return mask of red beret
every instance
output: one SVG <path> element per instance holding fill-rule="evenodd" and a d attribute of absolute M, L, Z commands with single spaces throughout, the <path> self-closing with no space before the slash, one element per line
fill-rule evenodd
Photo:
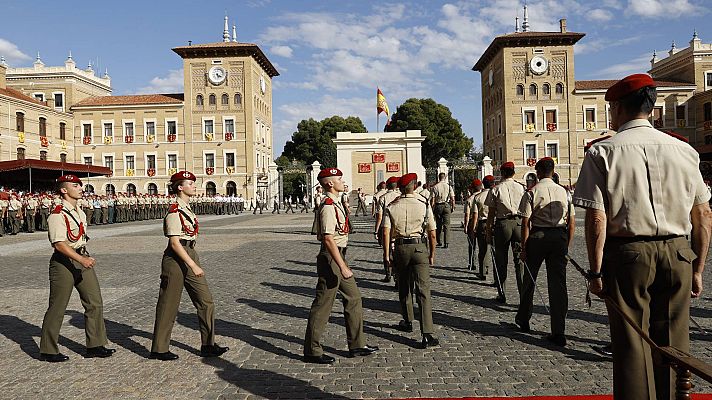
<path fill-rule="evenodd" d="M 417 181 L 417 174 L 413 173 L 408 173 L 399 178 L 398 183 L 398 187 L 402 188 L 406 186 L 411 182 L 413 181 Z"/>
<path fill-rule="evenodd" d="M 605 95 L 605 101 L 616 101 L 644 87 L 656 87 L 656 84 L 649 74 L 634 74 L 624 78 L 616 83 L 608 89 Z"/>
<path fill-rule="evenodd" d="M 77 176 L 73 175 L 64 175 L 57 178 L 57 183 L 61 183 L 65 182 L 76 183 L 82 185 L 82 182 Z"/>
<path fill-rule="evenodd" d="M 488 175 L 483 178 L 484 183 L 485 182 L 494 183 L 495 179 L 494 176 L 490 175 Z"/>
<path fill-rule="evenodd" d="M 474 188 L 478 186 L 482 185 L 482 181 L 480 179 L 476 178 L 471 182 L 470 188 Z"/>
<path fill-rule="evenodd" d="M 396 176 L 391 176 L 393 177 L 389 177 L 386 182 L 387 185 L 391 185 L 393 183 L 398 183 L 400 179 L 400 177 Z"/>
<path fill-rule="evenodd" d="M 510 161 L 503 163 L 500 168 L 500 170 L 502 169 L 509 168 L 514 169 L 515 167 L 514 163 Z"/>
<path fill-rule="evenodd" d="M 322 170 L 321 170 L 317 177 L 318 180 L 325 178 L 336 176 L 343 176 L 343 173 L 337 168 L 326 168 Z"/>
<path fill-rule="evenodd" d="M 194 174 L 188 171 L 179 171 L 171 176 L 170 181 L 172 183 L 184 180 L 189 180 L 196 181 L 196 178 Z"/>

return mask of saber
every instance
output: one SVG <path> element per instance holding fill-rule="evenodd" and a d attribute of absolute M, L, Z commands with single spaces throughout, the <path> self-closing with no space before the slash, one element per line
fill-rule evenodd
<path fill-rule="evenodd" d="M 494 247 L 494 238 L 492 235 L 492 243 L 489 247 L 494 270 L 495 272 L 497 285 L 499 294 L 503 297 L 507 297 L 506 296 L 504 292 L 498 271 L 495 254 Z"/>
<path fill-rule="evenodd" d="M 708 334 L 699 324 L 690 314 L 690 320 L 703 335 L 707 335 Z"/>
<path fill-rule="evenodd" d="M 527 264 L 525 260 L 521 260 L 531 279 L 535 290 L 539 296 L 542 303 L 547 311 L 548 314 L 551 314 L 549 309 L 542 294 L 537 285 L 532 273 Z"/>
<path fill-rule="evenodd" d="M 471 238 L 469 234 L 466 234 L 468 239 L 470 258 L 469 256 L 468 270 L 470 271 L 474 270 L 474 263 L 473 261 L 475 248 L 474 250 L 474 239 Z"/>

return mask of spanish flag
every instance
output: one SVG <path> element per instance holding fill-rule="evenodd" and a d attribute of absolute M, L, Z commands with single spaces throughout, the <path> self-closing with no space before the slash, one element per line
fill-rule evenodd
<path fill-rule="evenodd" d="M 379 114 L 383 112 L 388 116 L 390 115 L 389 109 L 385 98 L 382 92 L 381 92 L 380 88 L 377 88 L 377 114 Z"/>

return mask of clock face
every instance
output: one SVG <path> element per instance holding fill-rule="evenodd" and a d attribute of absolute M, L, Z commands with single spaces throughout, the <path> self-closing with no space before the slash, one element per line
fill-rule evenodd
<path fill-rule="evenodd" d="M 215 85 L 219 85 L 220 84 L 224 81 L 226 77 L 226 74 L 225 69 L 219 66 L 214 66 L 209 70 L 208 75 L 208 77 L 211 83 Z"/>
<path fill-rule="evenodd" d="M 264 94 L 265 94 L 266 90 L 266 82 L 263 76 L 260 76 L 260 81 L 259 79 L 261 93 Z"/>
<path fill-rule="evenodd" d="M 544 57 L 539 55 L 532 58 L 530 62 L 530 68 L 531 72 L 537 75 L 540 75 L 547 71 L 548 65 L 548 60 Z"/>

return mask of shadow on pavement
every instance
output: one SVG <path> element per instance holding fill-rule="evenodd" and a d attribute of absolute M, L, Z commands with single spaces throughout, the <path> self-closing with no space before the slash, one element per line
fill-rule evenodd
<path fill-rule="evenodd" d="M 38 346 L 33 338 L 41 336 L 41 328 L 35 325 L 28 323 L 13 315 L 0 315 L 0 333 L 9 339 L 19 344 L 22 351 L 32 358 L 38 360 L 40 351 Z M 83 354 L 85 350 L 85 346 L 60 335 L 59 340 L 59 345 L 63 346 L 76 353 Z"/>

